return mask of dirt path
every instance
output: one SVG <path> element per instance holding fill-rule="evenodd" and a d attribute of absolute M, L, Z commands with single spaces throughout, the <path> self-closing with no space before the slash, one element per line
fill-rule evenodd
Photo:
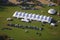
<path fill-rule="evenodd" d="M 9 2 L 16 3 L 16 0 L 8 0 L 11 1 Z"/>
<path fill-rule="evenodd" d="M 48 4 L 51 3 L 46 0 L 37 0 L 45 4 Z"/>
<path fill-rule="evenodd" d="M 47 4 L 52 3 L 54 2 L 50 2 L 46 0 L 37 0 L 43 3 L 43 4 Z M 9 0 L 10 2 L 15 4 L 19 4 L 21 3 L 16 0 Z"/>
<path fill-rule="evenodd" d="M 53 3 L 54 2 L 50 2 L 46 0 L 37 0 L 45 4 Z M 58 5 L 55 3 L 54 3 L 54 4 Z"/>

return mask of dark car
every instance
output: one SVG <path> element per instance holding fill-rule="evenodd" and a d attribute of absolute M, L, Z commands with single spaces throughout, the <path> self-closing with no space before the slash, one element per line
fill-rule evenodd
<path fill-rule="evenodd" d="M 9 23 L 6 25 L 10 26 L 14 26 L 16 24 Z"/>

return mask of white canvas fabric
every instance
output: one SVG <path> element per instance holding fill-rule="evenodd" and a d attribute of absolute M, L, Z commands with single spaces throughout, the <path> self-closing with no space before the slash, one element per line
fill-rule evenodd
<path fill-rule="evenodd" d="M 36 20 L 38 20 L 38 16 L 40 15 L 36 15 L 35 21 Z"/>
<path fill-rule="evenodd" d="M 53 9 L 49 9 L 48 12 L 50 14 L 55 14 L 56 12 L 57 11 Z"/>
<path fill-rule="evenodd" d="M 28 15 L 30 16 L 26 17 L 30 20 L 32 20 L 32 13 Z"/>
<path fill-rule="evenodd" d="M 27 18 L 28 13 L 25 13 L 25 16 L 22 17 Z"/>
<path fill-rule="evenodd" d="M 52 26 L 53 26 L 57 25 L 54 23 L 49 24 Z"/>
<path fill-rule="evenodd" d="M 29 14 L 27 14 L 26 17 L 27 18 L 29 19 Z"/>
<path fill-rule="evenodd" d="M 40 15 L 40 21 L 42 21 L 43 17 L 43 15 Z"/>
<path fill-rule="evenodd" d="M 16 11 L 13 15 L 13 17 L 16 17 L 18 15 L 18 11 Z"/>
<path fill-rule="evenodd" d="M 17 18 L 21 18 L 22 14 L 22 12 L 19 12 L 19 16 L 18 14 Z"/>
<path fill-rule="evenodd" d="M 19 17 L 23 18 L 24 12 L 22 12 L 22 16 Z"/>
<path fill-rule="evenodd" d="M 33 14 L 29 14 L 28 20 L 29 18 L 30 20 L 30 16 Z"/>
<path fill-rule="evenodd" d="M 32 15 L 31 19 L 34 20 L 36 20 L 34 18 L 35 14 L 32 14 Z"/>
<path fill-rule="evenodd" d="M 21 19 L 21 21 L 25 22 L 29 22 L 29 20 L 25 19 Z"/>
<path fill-rule="evenodd" d="M 52 19 L 51 17 L 47 17 L 47 18 L 46 22 L 50 23 Z"/>
<path fill-rule="evenodd" d="M 33 13 L 29 14 L 24 12 L 15 12 L 13 15 L 13 17 L 22 18 L 23 18 L 21 21 L 23 20 L 24 21 L 28 20 L 26 19 L 33 20 L 44 22 L 50 23 L 52 19 L 52 17 L 49 17 L 41 15 L 31 14 Z"/>
<path fill-rule="evenodd" d="M 41 21 L 40 16 L 38 16 L 37 19 L 37 21 Z"/>
<path fill-rule="evenodd" d="M 17 18 L 23 18 L 23 16 L 24 12 L 20 12 Z"/>
<path fill-rule="evenodd" d="M 46 20 L 44 20 L 48 17 L 44 16 L 43 17 L 42 22 L 46 22 Z"/>
<path fill-rule="evenodd" d="M 19 12 L 17 18 L 21 18 L 20 17 L 22 13 L 23 12 Z"/>

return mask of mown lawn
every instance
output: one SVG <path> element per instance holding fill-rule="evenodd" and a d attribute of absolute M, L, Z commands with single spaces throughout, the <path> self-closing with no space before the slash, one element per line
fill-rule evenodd
<path fill-rule="evenodd" d="M 34 13 L 42 15 L 50 16 L 54 18 L 54 19 L 58 21 L 59 19 L 60 21 L 60 17 L 56 15 L 51 15 L 47 13 L 48 9 L 53 8 L 57 10 L 58 11 L 60 11 L 60 6 L 52 7 L 47 7 L 47 6 L 43 8 L 42 8 L 39 10 L 21 10 L 19 6 L 2 6 L 2 8 L 0 8 L 0 29 L 0 33 L 4 33 L 11 37 L 12 37 L 16 40 L 60 40 L 60 23 L 58 23 L 58 26 L 52 29 L 51 28 L 50 24 L 46 24 L 43 26 L 41 26 L 42 23 L 41 22 L 33 21 L 30 23 L 21 22 L 20 19 L 13 18 L 13 21 L 10 21 L 10 22 L 6 20 L 6 18 L 11 17 L 13 16 L 11 15 L 13 15 L 15 11 L 20 11 L 30 13 Z M 29 32 L 30 33 L 25 33 L 25 30 L 24 32 L 25 29 L 23 29 L 11 27 L 10 28 L 14 29 L 12 30 L 1 30 L 2 28 L 6 27 L 10 27 L 6 25 L 8 24 L 6 23 L 10 23 L 19 24 L 25 26 L 27 25 L 39 27 L 43 27 L 45 29 L 42 31 L 40 31 L 29 29 L 28 28 Z M 37 35 L 36 36 L 36 32 L 41 32 L 42 35 L 41 36 Z"/>

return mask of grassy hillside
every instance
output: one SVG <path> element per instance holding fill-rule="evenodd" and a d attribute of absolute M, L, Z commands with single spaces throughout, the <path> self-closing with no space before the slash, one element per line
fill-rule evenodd
<path fill-rule="evenodd" d="M 13 16 L 11 15 L 13 15 L 15 11 L 19 11 L 31 13 L 34 13 L 42 15 L 50 16 L 54 18 L 56 20 L 60 20 L 60 17 L 56 15 L 50 15 L 47 13 L 48 9 L 53 8 L 57 10 L 58 11 L 60 11 L 60 6 L 52 7 L 47 7 L 47 6 L 43 8 L 42 8 L 39 10 L 21 10 L 20 7 L 16 6 L 3 6 L 0 8 L 0 34 L 1 32 L 6 34 L 11 37 L 12 37 L 16 40 L 60 40 L 60 23 L 58 23 L 58 26 L 52 29 L 51 30 L 51 26 L 48 24 L 43 25 L 45 26 L 41 26 L 41 22 L 33 21 L 30 23 L 21 22 L 20 19 L 13 18 L 13 21 L 7 21 L 6 18 L 11 17 Z M 30 33 L 25 33 L 24 31 L 25 29 L 23 29 L 11 27 L 10 28 L 14 29 L 12 30 L 1 30 L 3 28 L 7 28 L 5 27 L 9 28 L 9 26 L 7 26 L 7 23 L 11 23 L 18 24 L 26 26 L 27 25 L 39 27 L 43 27 L 45 29 L 42 31 L 33 30 L 31 29 L 26 29 L 30 31 L 28 32 Z M 36 36 L 36 32 L 41 32 L 42 35 L 41 36 L 37 35 Z"/>

